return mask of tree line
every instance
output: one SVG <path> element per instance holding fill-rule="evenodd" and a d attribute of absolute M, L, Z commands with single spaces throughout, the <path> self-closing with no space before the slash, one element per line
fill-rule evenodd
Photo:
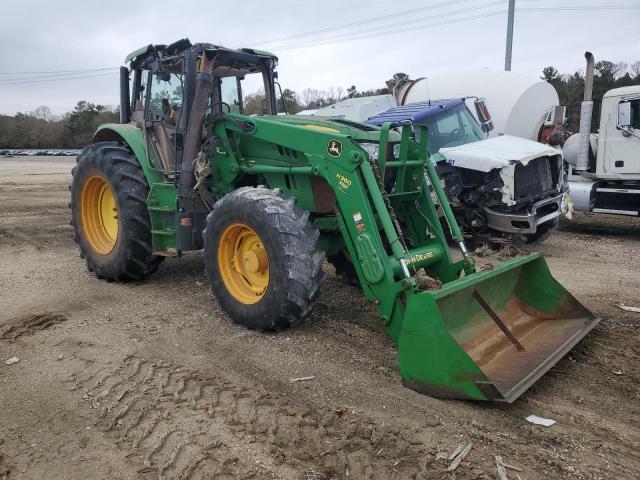
<path fill-rule="evenodd" d="M 100 124 L 119 121 L 119 107 L 95 104 L 84 100 L 78 102 L 72 111 L 62 115 L 54 115 L 48 106 L 42 106 L 30 112 L 19 113 L 14 116 L 0 115 L 0 148 L 80 148 L 91 143 L 94 132 Z M 390 90 L 386 87 L 360 91 L 353 85 L 345 89 L 341 87 L 330 87 L 326 89 L 306 88 L 300 93 L 285 88 L 278 97 L 278 111 L 294 114 L 307 109 L 317 109 L 329 106 L 343 99 L 385 94 Z M 640 60 L 629 64 L 623 62 L 617 63 L 605 60 L 596 63 L 593 90 L 594 104 L 592 130 L 597 130 L 600 119 L 600 104 L 604 93 L 613 88 L 640 84 Z M 577 131 L 579 127 L 580 107 L 584 90 L 584 74 L 581 70 L 570 74 L 561 74 L 553 65 L 543 69 L 541 78 L 552 84 L 558 93 L 561 105 L 567 106 L 567 129 Z M 262 114 L 266 104 L 264 92 L 258 92 L 244 96 L 243 107 L 246 114 Z M 398 73 L 386 84 L 390 85 L 399 78 L 405 78 L 406 74 Z"/>
<path fill-rule="evenodd" d="M 119 112 L 117 107 L 98 105 L 83 100 L 78 102 L 73 110 L 63 115 L 54 115 L 48 106 L 41 106 L 30 112 L 18 113 L 14 116 L 0 115 L 0 147 L 5 148 L 27 149 L 34 148 L 80 148 L 91 143 L 95 131 L 100 124 L 119 121 Z"/>

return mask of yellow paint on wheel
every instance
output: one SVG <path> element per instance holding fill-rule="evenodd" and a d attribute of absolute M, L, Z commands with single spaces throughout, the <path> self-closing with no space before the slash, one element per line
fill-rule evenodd
<path fill-rule="evenodd" d="M 82 189 L 81 206 L 83 229 L 89 242 L 94 250 L 101 255 L 108 255 L 116 245 L 119 229 L 117 205 L 112 189 L 104 178 L 97 176 L 93 176 L 86 181 Z"/>
<path fill-rule="evenodd" d="M 269 262 L 267 253 L 262 241 L 253 229 L 244 224 L 236 223 L 230 225 L 224 230 L 219 241 L 217 256 L 218 268 L 223 282 L 226 288 L 235 299 L 244 304 L 254 304 L 260 302 L 266 293 L 269 282 Z"/>

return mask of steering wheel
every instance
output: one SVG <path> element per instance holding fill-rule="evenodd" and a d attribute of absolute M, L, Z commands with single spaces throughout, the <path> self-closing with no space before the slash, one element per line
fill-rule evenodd
<path fill-rule="evenodd" d="M 450 134 L 455 135 L 461 134 L 463 133 L 461 128 L 459 127 L 450 132 Z"/>
<path fill-rule="evenodd" d="M 231 111 L 230 105 L 228 103 L 221 101 L 217 102 L 213 102 L 212 106 L 217 105 L 221 105 L 221 107 L 227 106 L 227 111 L 226 113 L 230 113 Z M 222 107 L 221 110 L 222 111 L 223 111 Z M 224 113 L 226 112 L 222 112 Z"/>

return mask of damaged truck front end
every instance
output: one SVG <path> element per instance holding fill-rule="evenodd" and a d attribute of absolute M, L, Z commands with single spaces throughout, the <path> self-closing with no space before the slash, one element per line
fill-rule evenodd
<path fill-rule="evenodd" d="M 530 242 L 543 240 L 556 227 L 563 208 L 564 185 L 562 171 L 562 157 L 556 149 L 525 139 L 509 136 L 502 136 L 454 147 L 442 148 L 436 156 L 436 167 L 443 181 L 449 198 L 462 222 L 474 236 L 496 241 L 500 238 L 518 237 L 521 241 Z"/>
<path fill-rule="evenodd" d="M 502 136 L 486 139 L 486 129 L 479 125 L 466 106 L 464 99 L 451 99 L 412 104 L 392 109 L 370 118 L 368 122 L 379 125 L 389 121 L 399 125 L 406 122 L 416 125 L 426 125 L 428 133 L 427 147 L 457 219 L 467 237 L 477 241 L 500 242 L 515 240 L 529 243 L 544 240 L 556 227 L 563 208 L 564 188 L 561 153 L 555 148 L 525 139 L 511 136 Z"/>

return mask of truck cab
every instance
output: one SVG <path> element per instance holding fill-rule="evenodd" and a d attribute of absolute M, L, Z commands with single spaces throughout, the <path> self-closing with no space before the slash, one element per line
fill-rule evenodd
<path fill-rule="evenodd" d="M 575 134 L 567 140 L 563 149 L 570 180 L 570 193 L 576 210 L 600 213 L 619 214 L 635 216 L 640 215 L 640 86 L 629 86 L 609 90 L 603 97 L 601 107 L 600 123 L 598 132 L 590 135 L 587 169 L 578 173 L 576 169 L 579 143 L 579 134 Z"/>
<path fill-rule="evenodd" d="M 597 158 L 601 158 L 602 162 L 596 162 L 595 169 L 595 175 L 599 178 L 626 179 L 640 180 L 640 86 L 631 86 L 611 90 L 604 95 L 602 102 L 601 116 L 597 147 Z"/>

